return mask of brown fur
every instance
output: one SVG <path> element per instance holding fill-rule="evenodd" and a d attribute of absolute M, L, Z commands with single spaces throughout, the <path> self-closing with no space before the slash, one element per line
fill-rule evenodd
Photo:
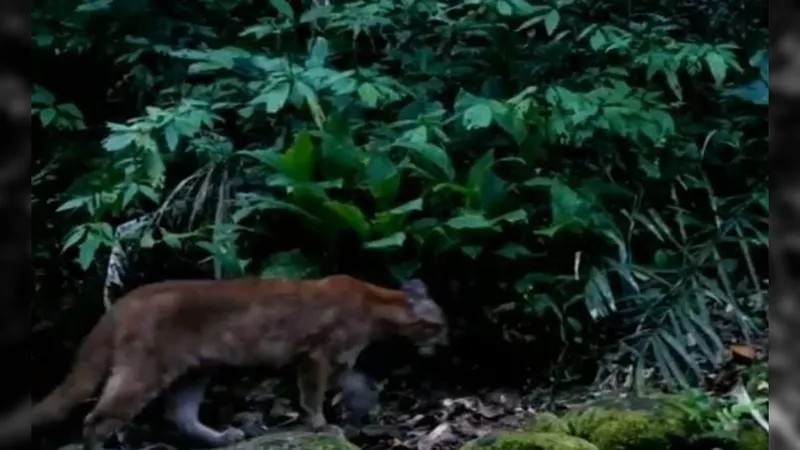
<path fill-rule="evenodd" d="M 93 411 L 85 418 L 85 450 L 97 448 L 112 433 L 140 412 L 143 407 L 184 374 L 195 369 L 228 366 L 264 365 L 277 368 L 297 364 L 301 404 L 308 414 L 312 427 L 316 429 L 326 426 L 321 405 L 330 379 L 352 367 L 360 351 L 374 340 L 390 335 L 407 336 L 423 349 L 446 342 L 447 325 L 440 309 L 428 296 L 424 284 L 415 280 L 404 284 L 401 290 L 385 289 L 348 276 L 339 275 L 316 280 L 273 280 L 247 279 L 212 281 L 169 281 L 143 286 L 130 292 L 114 304 L 99 321 L 80 348 L 75 364 L 65 381 L 31 410 L 32 427 L 63 419 L 76 404 L 89 398 L 107 376 L 105 386 Z M 203 383 L 177 401 L 187 407 L 177 420 L 195 434 L 206 436 L 215 446 L 244 438 L 239 434 L 218 433 L 197 422 L 197 411 L 204 387 Z"/>

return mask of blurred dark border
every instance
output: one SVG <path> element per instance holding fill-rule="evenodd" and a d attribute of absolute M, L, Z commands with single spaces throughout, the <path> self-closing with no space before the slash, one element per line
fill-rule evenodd
<path fill-rule="evenodd" d="M 788 0 L 770 0 L 770 103 L 769 110 L 770 218 L 770 429 L 770 450 L 799 448 L 800 410 L 796 401 L 787 401 L 800 395 L 800 378 L 797 373 L 800 369 L 800 360 L 797 343 L 800 336 L 796 336 L 800 319 L 796 313 L 786 314 L 780 311 L 797 311 L 800 294 L 800 2 Z"/>
<path fill-rule="evenodd" d="M 28 380 L 29 353 L 27 344 L 30 327 L 30 300 L 31 284 L 30 255 L 31 251 L 30 230 L 30 178 L 31 147 L 30 124 L 31 58 L 30 15 L 31 4 L 29 0 L 0 0 L 0 99 L 0 215 L 0 347 L 2 362 L 0 373 L 0 417 L 18 407 L 29 397 L 30 387 Z"/>

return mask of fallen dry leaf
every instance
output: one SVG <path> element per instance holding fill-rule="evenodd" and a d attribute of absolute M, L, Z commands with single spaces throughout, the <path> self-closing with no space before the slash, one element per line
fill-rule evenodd
<path fill-rule="evenodd" d="M 741 358 L 748 360 L 754 360 L 757 356 L 757 352 L 752 346 L 744 345 L 734 345 L 729 348 L 733 356 Z"/>

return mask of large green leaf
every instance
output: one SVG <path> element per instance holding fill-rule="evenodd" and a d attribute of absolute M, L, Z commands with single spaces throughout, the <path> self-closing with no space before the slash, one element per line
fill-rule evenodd
<path fill-rule="evenodd" d="M 472 207 L 481 209 L 488 214 L 493 214 L 507 196 L 508 186 L 509 184 L 493 173 L 492 168 L 496 162 L 492 151 L 489 151 L 476 160 L 468 172 L 468 183 L 471 191 Z"/>
<path fill-rule="evenodd" d="M 404 243 L 406 239 L 406 233 L 398 232 L 383 238 L 365 243 L 365 248 L 372 249 L 378 249 L 382 250 L 393 249 L 401 247 Z"/>
<path fill-rule="evenodd" d="M 379 213 L 372 222 L 371 226 L 371 230 L 374 235 L 385 236 L 403 231 L 406 224 L 407 216 L 403 214 L 395 214 Z"/>
<path fill-rule="evenodd" d="M 296 17 L 295 16 L 294 11 L 289 3 L 285 0 L 270 0 L 271 5 L 281 14 L 292 20 Z"/>
<path fill-rule="evenodd" d="M 452 181 L 455 176 L 455 171 L 453 167 L 451 159 L 445 150 L 433 144 L 421 142 L 398 141 L 394 146 L 406 148 L 412 151 L 413 159 L 429 170 L 434 170 L 437 178 Z"/>
<path fill-rule="evenodd" d="M 268 258 L 261 271 L 261 277 L 265 278 L 280 279 L 300 279 L 319 275 L 319 269 L 316 264 L 298 250 L 292 250 L 274 254 Z"/>
<path fill-rule="evenodd" d="M 467 130 L 487 128 L 492 122 L 492 109 L 487 105 L 482 103 L 480 104 L 476 104 L 467 108 L 463 115 L 462 122 L 464 126 Z"/>
<path fill-rule="evenodd" d="M 319 221 L 317 217 L 305 210 L 293 204 L 270 197 L 257 197 L 259 198 L 250 199 L 242 201 L 247 205 L 236 210 L 232 215 L 233 222 L 237 223 L 249 216 L 253 213 L 259 211 L 263 211 L 282 210 L 298 214 L 310 220 Z"/>
<path fill-rule="evenodd" d="M 468 183 L 469 187 L 476 191 L 478 191 L 484 179 L 490 171 L 495 161 L 493 151 L 489 150 L 477 159 L 469 170 L 468 175 Z"/>
<path fill-rule="evenodd" d="M 452 218 L 445 223 L 450 227 L 456 229 L 491 229 L 495 226 L 492 222 L 481 215 L 476 213 L 468 213 Z"/>
<path fill-rule="evenodd" d="M 351 135 L 346 121 L 341 116 L 336 116 L 329 119 L 322 134 L 321 147 L 321 160 L 319 166 L 320 171 L 325 178 L 342 178 L 351 183 L 359 183 L 367 158 L 361 148 L 355 144 Z"/>
<path fill-rule="evenodd" d="M 298 133 L 292 145 L 281 158 L 281 163 L 282 171 L 293 180 L 303 182 L 307 182 L 312 180 L 314 175 L 315 161 L 314 147 L 310 135 L 305 131 Z"/>
<path fill-rule="evenodd" d="M 325 202 L 325 206 L 329 211 L 333 212 L 335 217 L 339 219 L 339 228 L 348 228 L 356 232 L 362 239 L 366 239 L 370 232 L 370 225 L 363 213 L 356 205 L 348 204 L 334 201 Z"/>
<path fill-rule="evenodd" d="M 229 277 L 240 277 L 244 275 L 246 266 L 248 261 L 240 259 L 237 255 L 237 250 L 234 243 L 226 240 L 216 242 L 201 241 L 196 243 L 197 246 L 207 251 L 212 257 L 216 263 L 220 265 L 222 274 Z"/>
<path fill-rule="evenodd" d="M 393 201 L 396 197 L 400 186 L 401 175 L 397 167 L 385 153 L 372 153 L 369 158 L 366 170 L 366 179 L 371 193 L 376 200 L 382 205 L 386 205 Z"/>
<path fill-rule="evenodd" d="M 420 197 L 398 206 L 382 213 L 382 214 L 395 215 L 404 215 L 410 213 L 414 211 L 418 211 L 422 210 L 423 205 L 423 201 Z"/>

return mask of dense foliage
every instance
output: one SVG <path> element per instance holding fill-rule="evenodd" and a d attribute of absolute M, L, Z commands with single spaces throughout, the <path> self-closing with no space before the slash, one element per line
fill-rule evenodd
<path fill-rule="evenodd" d="M 607 352 L 633 368 L 636 381 L 651 366 L 670 383 L 695 383 L 705 363 L 716 363 L 730 333 L 752 335 L 763 331 L 767 244 L 766 3 L 762 2 L 527 0 L 202 1 L 183 3 L 102 0 L 77 2 L 47 0 L 32 11 L 38 76 L 32 103 L 41 126 L 33 181 L 38 295 L 79 291 L 83 303 L 100 304 L 100 284 L 110 287 L 139 272 L 152 279 L 177 275 L 133 260 L 153 255 L 204 267 L 206 276 L 302 277 L 344 272 L 382 283 L 417 275 L 431 282 L 455 316 L 486 319 L 502 337 L 535 360 L 563 358 L 567 348 Z M 41 305 L 40 317 L 52 317 L 58 298 Z M 90 281 L 76 289 L 81 267 Z M 69 260 L 49 262 L 62 250 Z"/>

